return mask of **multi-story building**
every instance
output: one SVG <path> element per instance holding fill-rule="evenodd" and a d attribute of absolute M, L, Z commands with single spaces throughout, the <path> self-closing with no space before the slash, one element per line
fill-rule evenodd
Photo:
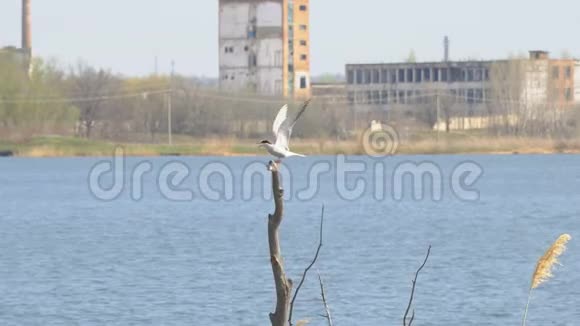
<path fill-rule="evenodd" d="M 256 93 L 260 95 L 306 97 L 310 95 L 310 77 L 309 0 L 219 0 L 219 59 L 220 87 L 223 91 Z"/>
<path fill-rule="evenodd" d="M 387 109 L 393 105 L 405 106 L 431 102 L 437 97 L 452 98 L 454 103 L 465 104 L 474 110 L 499 100 L 517 102 L 526 107 L 534 107 L 544 104 L 557 108 L 566 108 L 580 103 L 580 63 L 573 59 L 550 59 L 547 51 L 530 51 L 530 59 L 522 59 L 487 61 L 453 61 L 410 63 L 367 64 L 346 64 L 347 92 L 349 101 L 359 110 L 383 108 Z"/>

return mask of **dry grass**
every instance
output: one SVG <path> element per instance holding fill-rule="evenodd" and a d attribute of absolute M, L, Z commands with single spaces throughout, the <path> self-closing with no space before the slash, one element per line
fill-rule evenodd
<path fill-rule="evenodd" d="M 400 153 L 413 154 L 439 154 L 448 153 L 452 154 L 467 153 L 511 154 L 513 153 L 528 154 L 569 153 L 576 153 L 580 152 L 580 143 L 571 141 L 560 141 L 541 139 L 519 138 L 468 138 L 466 139 L 443 139 L 439 141 L 435 140 L 422 140 L 414 143 L 402 144 L 400 148 Z"/>
<path fill-rule="evenodd" d="M 552 270 L 555 265 L 559 264 L 558 259 L 566 250 L 566 244 L 571 240 L 571 236 L 567 234 L 562 234 L 556 241 L 546 252 L 539 260 L 532 278 L 531 287 L 533 289 L 537 288 L 540 285 L 548 280 L 553 277 Z"/>
<path fill-rule="evenodd" d="M 110 156 L 116 147 L 121 146 L 125 149 L 125 154 L 131 156 L 189 155 L 212 156 L 244 156 L 265 155 L 267 154 L 258 148 L 255 140 L 243 140 L 232 138 L 216 138 L 196 139 L 185 137 L 176 137 L 175 145 L 127 143 L 120 144 L 109 142 L 88 140 L 69 137 L 38 137 L 26 141 L 16 142 L 0 142 L 0 150 L 12 151 L 16 156 L 33 157 Z M 580 153 L 580 140 L 563 140 L 532 138 L 495 137 L 479 134 L 453 133 L 449 134 L 443 133 L 437 137 L 436 133 L 429 132 L 402 137 L 395 154 L 405 155 L 428 154 L 514 154 Z M 338 154 L 359 155 L 366 155 L 359 135 L 358 139 L 341 140 L 319 139 L 292 139 L 291 146 L 293 151 L 310 155 L 334 155 Z"/>
<path fill-rule="evenodd" d="M 528 301 L 525 309 L 522 326 L 526 324 L 528 310 L 530 303 L 532 290 L 536 288 L 553 277 L 552 271 L 555 265 L 559 264 L 558 258 L 565 252 L 567 243 L 571 240 L 571 236 L 567 234 L 562 234 L 538 261 L 532 279 L 528 296 Z"/>

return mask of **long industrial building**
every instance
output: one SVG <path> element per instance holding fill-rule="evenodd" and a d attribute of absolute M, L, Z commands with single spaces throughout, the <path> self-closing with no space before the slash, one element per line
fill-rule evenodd
<path fill-rule="evenodd" d="M 426 103 L 438 97 L 452 97 L 455 103 L 465 104 L 472 107 L 483 106 L 499 99 L 517 102 L 529 107 L 544 105 L 556 108 L 568 108 L 580 103 L 580 61 L 572 59 L 551 59 L 547 51 L 530 51 L 528 59 L 485 61 L 452 61 L 444 60 L 439 62 L 362 64 L 346 64 L 347 98 L 358 110 L 382 108 L 386 110 L 391 106 L 402 106 Z"/>
<path fill-rule="evenodd" d="M 299 98 L 307 97 L 311 94 L 310 75 L 309 0 L 219 0 L 219 70 L 221 91 L 244 92 L 269 96 L 287 96 Z"/>

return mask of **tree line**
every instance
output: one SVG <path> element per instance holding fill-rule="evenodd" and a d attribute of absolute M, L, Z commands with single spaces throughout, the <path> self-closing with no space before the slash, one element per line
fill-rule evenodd
<path fill-rule="evenodd" d="M 24 139 L 39 135 L 59 135 L 127 142 L 158 143 L 166 142 L 169 129 L 176 135 L 198 138 L 224 137 L 239 138 L 259 138 L 269 136 L 272 119 L 280 107 L 288 102 L 287 98 L 259 96 L 242 92 L 231 94 L 220 92 L 216 84 L 182 76 L 155 75 L 136 77 L 123 76 L 82 62 L 65 68 L 52 61 L 35 58 L 29 71 L 24 70 L 17 57 L 2 53 L 0 57 L 0 137 Z M 447 132 L 457 129 L 482 129 L 493 136 L 574 137 L 580 136 L 580 114 L 577 108 L 562 110 L 551 105 L 549 101 L 531 106 L 522 102 L 522 92 L 526 71 L 525 60 L 513 59 L 492 66 L 489 94 L 484 101 L 475 105 L 467 103 L 456 94 L 435 90 L 411 103 L 375 103 L 363 109 L 349 100 L 347 93 L 315 94 L 307 118 L 295 129 L 295 137 L 341 140 L 355 137 L 360 130 L 368 127 L 371 120 L 381 121 L 411 132 L 422 132 L 436 129 Z M 290 107 L 299 106 L 301 102 L 290 100 Z"/>

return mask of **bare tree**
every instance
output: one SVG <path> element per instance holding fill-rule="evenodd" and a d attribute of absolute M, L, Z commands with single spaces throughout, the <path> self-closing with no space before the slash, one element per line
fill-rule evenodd
<path fill-rule="evenodd" d="M 73 104 L 77 106 L 80 110 L 79 119 L 79 124 L 84 130 L 77 132 L 87 138 L 91 138 L 91 133 L 99 118 L 99 112 L 103 105 L 106 95 L 114 89 L 113 85 L 114 77 L 110 72 L 102 69 L 96 69 L 80 62 L 74 69 L 71 75 L 71 94 L 70 96 L 73 100 Z"/>
<path fill-rule="evenodd" d="M 271 172 L 272 178 L 272 188 L 275 207 L 274 213 L 269 215 L 268 220 L 268 236 L 269 242 L 270 258 L 275 284 L 277 300 L 275 312 L 269 315 L 272 326 L 286 326 L 289 319 L 290 298 L 292 289 L 292 281 L 286 275 L 283 264 L 283 260 L 280 247 L 279 234 L 279 228 L 282 222 L 283 218 L 284 203 L 283 198 L 283 190 L 280 185 L 280 178 L 277 164 L 270 160 L 268 168 Z"/>

